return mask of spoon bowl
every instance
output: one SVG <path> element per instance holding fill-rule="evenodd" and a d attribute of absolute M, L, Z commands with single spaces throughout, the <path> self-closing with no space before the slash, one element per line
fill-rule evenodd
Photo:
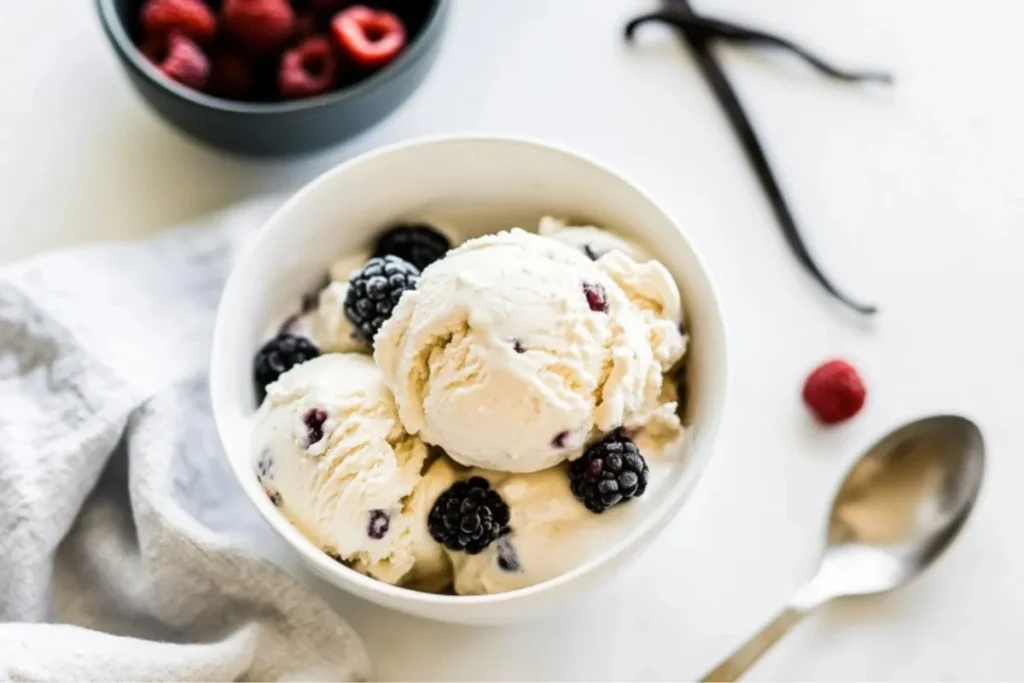
<path fill-rule="evenodd" d="M 819 572 L 794 601 L 807 610 L 835 597 L 884 593 L 910 580 L 932 563 L 956 537 L 979 494 L 984 468 L 984 442 L 980 431 L 973 422 L 958 416 L 935 416 L 912 422 L 887 435 L 867 450 L 849 471 L 834 499 L 827 531 L 827 541 Z"/>
<path fill-rule="evenodd" d="M 834 598 L 884 593 L 908 582 L 933 563 L 956 537 L 970 513 L 980 490 L 984 469 L 984 440 L 978 427 L 966 418 L 948 415 L 925 418 L 900 427 L 870 447 L 847 474 L 834 498 L 828 523 L 825 549 L 817 573 L 794 597 L 789 606 L 765 628 L 703 679 L 710 681 L 732 681 L 739 676 L 809 612 Z"/>

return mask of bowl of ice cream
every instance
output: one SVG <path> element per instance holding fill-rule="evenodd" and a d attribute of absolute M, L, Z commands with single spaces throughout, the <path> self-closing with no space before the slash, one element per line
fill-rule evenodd
<path fill-rule="evenodd" d="M 287 201 L 255 236 L 229 278 L 217 318 L 211 370 L 212 407 L 230 467 L 257 510 L 314 573 L 359 597 L 418 616 L 461 623 L 501 623 L 542 614 L 608 577 L 650 543 L 684 503 L 710 457 L 726 393 L 725 340 L 720 309 L 706 268 L 678 224 L 637 186 L 597 162 L 551 145 L 500 137 L 446 137 L 401 144 L 364 155 L 327 172 Z"/>

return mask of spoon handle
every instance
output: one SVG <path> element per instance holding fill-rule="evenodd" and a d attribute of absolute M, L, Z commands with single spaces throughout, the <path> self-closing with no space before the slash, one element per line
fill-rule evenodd
<path fill-rule="evenodd" d="M 761 658 L 773 645 L 805 616 L 806 612 L 797 608 L 789 607 L 778 615 L 759 632 L 703 678 L 702 682 L 715 682 L 736 681 L 744 672 Z"/>

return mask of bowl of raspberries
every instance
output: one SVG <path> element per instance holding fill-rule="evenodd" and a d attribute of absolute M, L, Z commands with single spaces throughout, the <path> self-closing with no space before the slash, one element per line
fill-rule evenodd
<path fill-rule="evenodd" d="M 422 83 L 437 53 L 448 3 L 442 0 L 96 0 L 103 26 L 134 86 L 161 116 L 190 136 L 226 151 L 250 155 L 271 156 L 300 154 L 333 145 L 379 121 L 401 104 Z"/>

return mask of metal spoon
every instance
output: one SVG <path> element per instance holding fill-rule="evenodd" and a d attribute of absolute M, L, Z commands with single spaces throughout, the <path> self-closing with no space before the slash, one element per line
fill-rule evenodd
<path fill-rule="evenodd" d="M 817 572 L 779 615 L 737 651 L 704 677 L 704 681 L 735 681 L 803 617 L 834 598 L 884 593 L 904 584 L 925 569 L 951 544 L 968 516 L 977 497 L 984 471 L 984 443 L 979 428 L 970 420 L 956 416 L 935 416 L 910 423 L 889 434 L 871 447 L 851 469 L 835 497 L 828 526 L 826 546 Z"/>

